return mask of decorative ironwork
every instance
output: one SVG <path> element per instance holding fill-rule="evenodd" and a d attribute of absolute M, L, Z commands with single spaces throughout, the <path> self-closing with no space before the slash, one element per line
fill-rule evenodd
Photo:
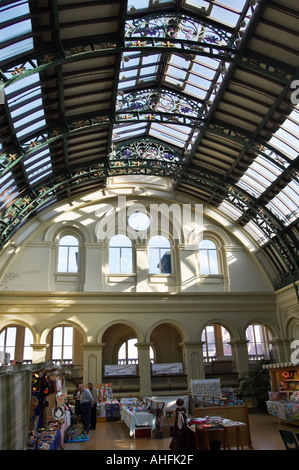
<path fill-rule="evenodd" d="M 147 139 L 141 139 L 143 140 L 138 140 L 125 144 L 123 144 L 109 154 L 110 168 L 117 166 L 119 167 L 123 166 L 139 166 L 146 165 L 148 168 L 153 163 L 155 167 L 167 168 L 170 166 L 177 165 L 178 170 L 182 163 L 182 158 L 180 154 L 169 147 L 154 141 Z"/>
<path fill-rule="evenodd" d="M 236 39 L 233 34 L 209 23 L 203 20 L 200 21 L 187 15 L 179 14 L 174 15 L 170 14 L 166 14 L 162 16 L 158 15 L 152 15 L 142 18 L 132 19 L 126 22 L 125 36 L 128 38 L 133 38 L 137 37 L 146 38 L 150 37 L 154 38 L 177 39 L 185 41 L 190 41 L 205 45 L 208 44 L 210 45 L 223 46 L 230 48 L 236 48 Z M 137 39 L 136 43 L 141 43 L 142 40 Z M 166 41 L 165 46 L 168 42 L 173 45 L 172 41 Z M 147 44 L 144 40 L 142 44 Z"/>
<path fill-rule="evenodd" d="M 123 112 L 130 113 L 134 112 L 161 113 L 169 113 L 180 117 L 182 116 L 196 119 L 203 115 L 203 107 L 197 102 L 181 94 L 172 92 L 172 91 L 165 89 L 147 89 L 130 93 L 118 92 L 118 98 L 116 104 L 116 112 Z"/>

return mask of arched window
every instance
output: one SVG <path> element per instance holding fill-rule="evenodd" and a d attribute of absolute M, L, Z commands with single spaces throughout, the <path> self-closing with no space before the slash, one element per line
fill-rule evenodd
<path fill-rule="evenodd" d="M 225 328 L 220 325 L 208 325 L 203 331 L 202 335 L 203 347 L 203 354 L 205 362 L 210 362 L 217 359 L 217 357 L 231 356 L 232 354 L 231 346 L 229 343 L 231 339 L 229 332 Z"/>
<path fill-rule="evenodd" d="M 119 234 L 112 237 L 109 243 L 109 273 L 118 274 L 132 274 L 133 270 L 132 251 L 132 242 L 126 235 Z"/>
<path fill-rule="evenodd" d="M 200 270 L 201 274 L 211 275 L 215 275 L 219 274 L 218 258 L 217 253 L 217 248 L 214 242 L 210 240 L 206 239 L 207 240 L 202 240 L 199 244 L 199 254 Z"/>
<path fill-rule="evenodd" d="M 58 265 L 57 270 L 61 273 L 77 273 L 78 271 L 79 244 L 78 240 L 75 236 L 71 235 L 66 235 L 61 237 L 59 241 L 58 252 Z"/>
<path fill-rule="evenodd" d="M 21 326 L 12 326 L 6 328 L 1 332 L 0 337 L 0 350 L 10 354 L 10 361 L 24 362 L 28 363 L 32 362 L 32 354 L 33 350 L 31 345 L 33 342 L 33 337 L 32 333 L 28 328 Z"/>
<path fill-rule="evenodd" d="M 16 327 L 8 327 L 1 332 L 0 337 L 0 349 L 5 352 L 10 354 L 10 361 L 13 361 L 15 358 L 16 343 L 17 329 Z"/>
<path fill-rule="evenodd" d="M 25 328 L 24 347 L 23 361 L 26 362 L 32 362 L 32 356 L 33 350 L 31 345 L 33 342 L 33 335 L 31 331 L 27 328 Z"/>
<path fill-rule="evenodd" d="M 118 364 L 138 364 L 138 350 L 135 344 L 139 342 L 137 338 L 133 338 L 126 341 L 122 344 L 119 350 L 118 355 Z M 150 348 L 150 361 L 154 363 L 154 352 L 151 346 Z"/>
<path fill-rule="evenodd" d="M 57 327 L 53 330 L 52 345 L 52 360 L 58 363 L 72 363 L 73 355 L 73 327 L 65 326 Z"/>
<path fill-rule="evenodd" d="M 247 328 L 246 333 L 246 337 L 248 341 L 248 350 L 249 360 L 253 361 L 265 359 L 269 359 L 270 344 L 271 342 L 272 336 L 268 328 L 261 324 L 252 324 Z"/>
<path fill-rule="evenodd" d="M 149 264 L 149 274 L 172 274 L 171 251 L 170 242 L 166 237 L 157 235 L 153 237 L 149 240 L 148 248 Z"/>

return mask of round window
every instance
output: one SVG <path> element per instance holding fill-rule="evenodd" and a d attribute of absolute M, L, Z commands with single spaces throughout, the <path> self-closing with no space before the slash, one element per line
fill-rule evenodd
<path fill-rule="evenodd" d="M 128 221 L 129 225 L 135 230 L 140 231 L 145 230 L 149 227 L 150 223 L 150 218 L 145 214 L 141 212 L 135 212 L 129 216 Z"/>

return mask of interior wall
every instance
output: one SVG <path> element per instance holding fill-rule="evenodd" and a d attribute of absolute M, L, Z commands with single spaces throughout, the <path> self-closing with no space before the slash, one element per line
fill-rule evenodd
<path fill-rule="evenodd" d="M 87 203 L 78 200 L 76 204 L 58 207 L 44 214 L 38 218 L 45 221 L 37 226 L 35 220 L 29 223 L 0 254 L 0 291 L 55 292 L 182 292 L 273 292 L 271 281 L 263 266 L 262 262 L 255 257 L 254 252 L 257 247 L 245 245 L 230 231 L 208 215 L 203 214 L 202 227 L 183 226 L 183 234 L 178 238 L 171 238 L 173 271 L 171 275 L 150 275 L 148 269 L 147 238 L 137 238 L 133 243 L 134 272 L 130 275 L 114 275 L 109 273 L 108 239 L 98 239 L 99 224 L 106 223 L 107 207 L 116 211 L 119 196 L 114 195 L 106 201 L 98 200 Z M 58 234 L 72 233 L 78 236 L 80 246 L 79 257 L 79 273 L 57 273 Z M 220 269 L 217 275 L 203 275 L 200 270 L 198 250 L 198 243 L 201 237 L 212 237 L 216 244 Z M 130 200 L 131 204 L 141 204 L 147 207 L 151 204 L 177 204 L 182 213 L 185 204 L 194 205 L 194 200 L 185 198 L 181 200 L 178 194 L 164 191 L 163 196 L 155 192 L 149 197 Z M 107 219 L 110 232 L 114 226 L 114 220 Z M 194 235 L 200 229 L 202 233 Z"/>

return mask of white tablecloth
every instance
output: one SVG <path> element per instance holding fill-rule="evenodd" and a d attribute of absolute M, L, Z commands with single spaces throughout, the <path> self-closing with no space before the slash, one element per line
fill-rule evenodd
<path fill-rule="evenodd" d="M 166 403 L 165 404 L 163 411 L 166 412 L 175 410 L 177 407 L 176 401 L 178 398 L 182 398 L 184 402 L 184 406 L 188 411 L 189 407 L 189 397 L 186 395 L 178 395 L 176 396 L 160 396 L 144 397 L 144 399 L 151 400 L 152 400 L 153 404 L 154 407 L 155 405 L 155 401 L 162 402 Z"/>
<path fill-rule="evenodd" d="M 133 412 L 123 406 L 121 410 L 121 420 L 126 424 L 129 429 L 130 436 L 134 435 L 136 426 L 140 427 L 151 427 L 152 431 L 155 427 L 155 417 L 152 413 L 144 412 Z"/>

